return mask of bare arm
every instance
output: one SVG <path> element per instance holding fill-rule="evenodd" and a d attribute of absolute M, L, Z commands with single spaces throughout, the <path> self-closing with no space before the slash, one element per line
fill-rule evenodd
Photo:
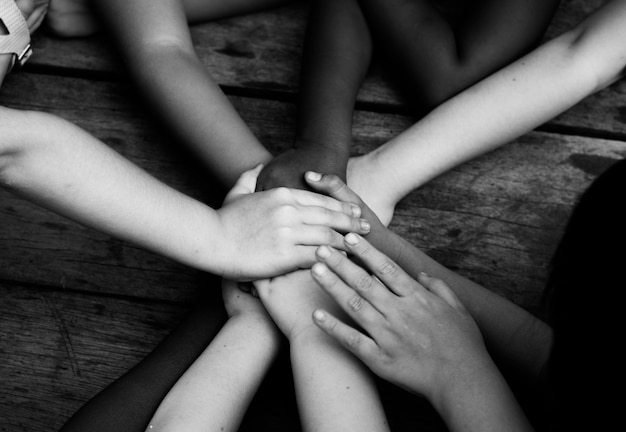
<path fill-rule="evenodd" d="M 325 311 L 319 309 L 312 315 L 316 323 L 361 359 L 377 374 L 412 392 L 425 396 L 434 406 L 452 431 L 529 431 L 531 427 L 502 376 L 487 353 L 478 328 L 458 298 L 443 281 L 421 273 L 415 281 L 365 240 L 349 234 L 345 239 L 351 246 L 350 250 L 373 276 L 330 247 L 321 247 L 317 253 L 321 262 L 313 267 L 311 272 L 315 279 L 362 328 L 364 332 L 350 327 Z"/>
<path fill-rule="evenodd" d="M 371 43 L 368 29 L 356 0 L 319 0 L 312 3 L 304 46 L 304 56 L 301 72 L 296 138 L 293 148 L 270 162 L 259 177 L 259 190 L 265 190 L 279 186 L 307 188 L 303 175 L 308 170 L 333 174 L 345 179 L 352 140 L 352 117 L 357 94 L 369 66 L 371 53 Z"/>
<path fill-rule="evenodd" d="M 311 312 L 318 307 L 323 307 L 329 310 L 339 311 L 332 301 L 316 284 L 312 279 L 309 271 L 305 270 L 278 277 L 270 281 L 261 281 L 255 283 L 264 305 L 280 329 L 286 336 L 290 344 L 290 352 L 298 405 L 304 430 L 308 432 L 319 431 L 371 431 L 382 432 L 388 429 L 385 416 L 371 375 L 367 369 L 359 360 L 316 327 L 311 320 Z"/>
<path fill-rule="evenodd" d="M 229 319 L 211 343 L 171 389 L 157 410 L 150 423 L 149 431 L 236 431 L 254 395 L 277 353 L 280 340 L 278 331 L 264 310 L 259 300 L 239 290 L 235 283 L 225 281 L 223 291 Z"/>
<path fill-rule="evenodd" d="M 444 280 L 454 292 L 465 306 L 479 326 L 491 355 L 498 364 L 506 367 L 520 376 L 528 377 L 531 383 L 536 383 L 547 361 L 552 342 L 552 331 L 549 326 L 515 304 L 483 287 L 446 268 L 401 238 L 378 222 L 375 216 L 347 186 L 337 178 L 307 174 L 307 180 L 314 189 L 325 192 L 334 197 L 348 202 L 361 203 L 365 215 L 372 223 L 372 232 L 366 236 L 368 241 L 397 264 L 408 274 L 416 280 L 421 272 L 425 272 L 434 277 Z"/>
<path fill-rule="evenodd" d="M 358 208 L 308 191 L 281 189 L 253 194 L 258 171 L 245 173 L 237 187 L 237 197 L 217 211 L 171 188 L 152 177 L 78 127 L 51 115 L 0 108 L 0 184 L 34 202 L 83 224 L 136 244 L 190 266 L 217 274 L 243 279 L 263 277 L 311 265 L 314 261 L 314 245 L 324 243 L 330 239 L 335 244 L 341 244 L 341 236 L 332 229 L 342 230 L 359 227 Z"/>
<path fill-rule="evenodd" d="M 375 173 L 370 179 L 379 190 L 384 190 L 392 208 L 403 197 L 413 190 L 441 174 L 466 161 L 492 150 L 528 132 L 573 106 L 586 97 L 613 83 L 622 76 L 626 62 L 626 25 L 626 0 L 614 0 L 607 3 L 575 28 L 548 42 L 443 104 L 406 131 L 365 157 L 362 162 L 367 162 L 369 172 Z M 377 200 L 370 199 L 369 184 L 362 181 L 362 173 L 355 171 L 354 176 L 349 175 L 348 183 L 368 202 Z"/>
<path fill-rule="evenodd" d="M 271 159 L 270 154 L 257 140 L 200 62 L 194 51 L 182 2 L 175 0 L 93 0 L 119 47 L 133 78 L 154 109 L 184 144 L 198 155 L 203 163 L 227 186 L 231 186 L 242 172 Z"/>

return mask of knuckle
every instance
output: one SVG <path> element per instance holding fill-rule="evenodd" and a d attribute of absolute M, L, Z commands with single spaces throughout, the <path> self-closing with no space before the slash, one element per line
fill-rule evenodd
<path fill-rule="evenodd" d="M 338 176 L 334 175 L 328 175 L 327 178 L 328 183 L 331 188 L 336 191 L 340 190 L 344 185 L 344 184 Z"/>
<path fill-rule="evenodd" d="M 324 240 L 327 244 L 331 244 L 334 243 L 335 237 L 335 231 L 330 228 L 326 227 L 324 228 L 323 229 L 323 234 Z"/>
<path fill-rule="evenodd" d="M 369 290 L 372 286 L 373 282 L 373 279 L 367 274 L 361 274 L 356 280 L 354 286 L 357 290 L 361 292 L 365 292 Z"/>
<path fill-rule="evenodd" d="M 351 331 L 346 337 L 345 342 L 348 347 L 352 349 L 357 349 L 361 344 L 361 336 L 357 332 Z"/>
<path fill-rule="evenodd" d="M 385 275 L 389 276 L 394 275 L 396 274 L 398 270 L 396 264 L 388 260 L 385 260 L 379 267 L 378 271 L 380 275 Z"/>
<path fill-rule="evenodd" d="M 272 192 L 275 197 L 280 201 L 287 201 L 291 200 L 292 196 L 292 194 L 291 190 L 285 187 L 278 187 L 274 189 L 273 188 Z"/>
<path fill-rule="evenodd" d="M 362 297 L 358 295 L 354 295 L 349 299 L 348 304 L 350 308 L 351 309 L 356 312 L 361 311 L 364 305 L 364 301 Z"/>

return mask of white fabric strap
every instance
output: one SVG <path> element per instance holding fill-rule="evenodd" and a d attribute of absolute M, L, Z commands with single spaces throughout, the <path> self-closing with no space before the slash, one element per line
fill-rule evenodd
<path fill-rule="evenodd" d="M 26 22 L 21 12 L 13 0 L 0 0 L 0 19 L 8 31 L 8 35 L 0 35 L 0 53 L 4 54 L 11 53 L 15 55 L 17 61 L 20 65 L 24 64 L 32 52 L 30 45 L 30 33 Z"/>

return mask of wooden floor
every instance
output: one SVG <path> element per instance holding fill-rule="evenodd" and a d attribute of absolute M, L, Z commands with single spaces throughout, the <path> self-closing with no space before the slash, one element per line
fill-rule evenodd
<path fill-rule="evenodd" d="M 144 357 L 175 325 L 204 286 L 203 274 L 76 224 L 0 190 L 0 432 L 57 430 L 82 404 Z M 577 195 L 610 163 L 626 156 L 626 82 L 622 81 L 506 147 L 462 166 L 412 193 L 399 206 L 391 228 L 444 263 L 534 312 L 538 308 L 546 275 L 547 265 Z M 25 69 L 8 77 L 0 93 L 0 105 L 51 112 L 79 125 L 158 178 L 180 190 L 215 205 L 222 194 L 209 175 L 196 168 L 188 154 L 175 148 L 138 102 L 104 36 L 63 42 L 41 34 L 34 38 L 35 54 Z M 194 27 L 193 35 L 200 57 L 261 141 L 278 151 L 287 147 L 293 134 L 294 104 L 307 4 Z M 417 119 L 407 116 L 405 104 L 392 86 L 373 72 L 360 93 L 354 132 L 354 155 L 370 151 L 408 127 Z M 575 23 L 603 1 L 597 0 L 565 0 L 547 36 L 554 36 Z M 270 421 L 258 415 L 255 430 L 294 430 L 294 408 L 289 404 Z M 425 407 L 419 416 L 397 421 L 397 430 L 411 430 L 422 424 L 425 430 L 442 430 L 436 416 Z M 389 409 L 390 417 L 412 411 L 412 400 L 404 408 Z"/>

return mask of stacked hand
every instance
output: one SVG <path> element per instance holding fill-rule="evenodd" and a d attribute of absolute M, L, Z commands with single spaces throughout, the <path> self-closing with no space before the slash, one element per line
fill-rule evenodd
<path fill-rule="evenodd" d="M 223 261 L 221 274 L 233 279 L 246 280 L 262 277 L 270 277 L 300 268 L 310 268 L 315 262 L 315 248 L 322 244 L 329 244 L 339 248 L 343 247 L 342 236 L 338 233 L 354 231 L 365 235 L 370 229 L 369 221 L 359 217 L 362 210 L 356 205 L 339 201 L 333 198 L 309 191 L 281 188 L 255 193 L 256 179 L 262 167 L 260 166 L 253 170 L 244 173 L 227 197 L 224 205 L 218 212 L 223 239 L 215 244 L 225 248 L 219 254 Z"/>
<path fill-rule="evenodd" d="M 259 176 L 257 187 L 257 191 L 261 191 L 268 190 L 279 187 L 286 187 L 307 190 L 311 189 L 309 184 L 305 180 L 305 173 L 310 171 L 321 172 L 345 178 L 345 164 L 341 162 L 341 158 L 336 156 L 334 153 L 321 151 L 317 148 L 309 148 L 308 147 L 291 149 L 273 158 L 262 171 Z"/>
<path fill-rule="evenodd" d="M 364 361 L 376 374 L 402 387 L 436 401 L 442 393 L 468 376 L 480 372 L 490 361 L 478 327 L 457 297 L 443 281 L 421 274 L 417 281 L 408 276 L 400 267 L 362 238 L 354 234 L 348 234 L 345 239 L 348 251 L 364 263 L 372 274 L 355 264 L 343 254 L 333 248 L 325 246 L 320 247 L 317 254 L 320 262 L 311 269 L 313 277 L 327 293 L 331 295 L 348 315 L 364 329 L 365 333 L 348 326 L 323 309 L 316 310 L 314 314 L 315 323 Z"/>

